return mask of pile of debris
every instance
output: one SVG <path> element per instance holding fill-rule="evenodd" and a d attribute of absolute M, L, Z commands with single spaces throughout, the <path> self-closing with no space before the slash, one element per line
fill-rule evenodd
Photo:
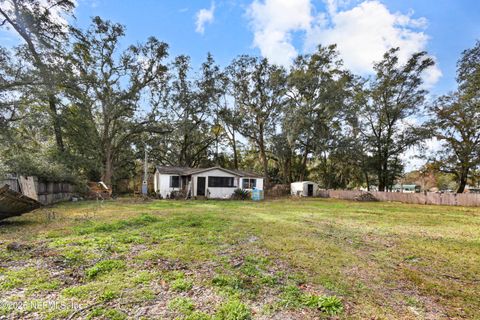
<path fill-rule="evenodd" d="M 355 201 L 366 202 L 374 202 L 379 201 L 374 195 L 368 192 L 364 192 L 359 195 L 355 197 L 354 198 Z"/>
<path fill-rule="evenodd" d="M 11 217 L 20 215 L 41 207 L 42 204 L 35 199 L 29 197 L 19 192 L 10 189 L 9 185 L 5 185 L 2 187 L 0 187 L 0 220 L 5 219 Z"/>
<path fill-rule="evenodd" d="M 273 197 L 282 197 L 290 195 L 290 184 L 277 184 L 273 186 L 265 191 L 265 195 L 268 197 L 272 198 Z"/>
<path fill-rule="evenodd" d="M 99 181 L 101 182 L 88 182 L 88 186 L 89 190 L 87 197 L 88 199 L 92 199 L 101 200 L 111 199 L 112 195 L 112 189 L 107 186 L 103 181 Z"/>

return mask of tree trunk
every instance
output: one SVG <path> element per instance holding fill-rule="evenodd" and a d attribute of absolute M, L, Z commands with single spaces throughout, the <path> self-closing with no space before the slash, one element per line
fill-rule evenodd
<path fill-rule="evenodd" d="M 292 182 L 291 175 L 291 162 L 292 158 L 290 154 L 285 160 L 284 169 L 284 173 L 283 171 L 285 182 L 286 184 L 290 184 Z"/>
<path fill-rule="evenodd" d="M 384 192 L 385 190 L 385 186 L 382 181 L 381 183 L 380 181 L 378 188 L 378 189 L 380 192 Z"/>
<path fill-rule="evenodd" d="M 384 192 L 385 190 L 386 185 L 384 177 L 384 173 L 382 169 L 379 169 L 377 175 L 378 173 L 378 178 L 379 182 L 378 189 L 379 191 Z"/>
<path fill-rule="evenodd" d="M 104 163 L 104 168 L 102 177 L 102 181 L 108 186 L 110 187 L 112 186 L 113 166 L 113 157 L 110 145 L 105 148 Z"/>
<path fill-rule="evenodd" d="M 463 169 L 461 174 L 460 177 L 460 183 L 458 189 L 457 188 L 457 193 L 463 193 L 467 184 L 468 172 L 470 170 L 466 169 Z"/>
<path fill-rule="evenodd" d="M 219 141 L 218 136 L 216 136 L 215 141 L 215 165 L 218 166 L 219 166 Z"/>
<path fill-rule="evenodd" d="M 378 172 L 379 184 L 379 191 L 383 191 L 382 192 L 386 191 L 388 179 L 388 164 L 387 160 L 383 160 L 381 164 Z"/>
<path fill-rule="evenodd" d="M 370 191 L 370 184 L 368 172 L 365 171 L 364 173 L 367 185 L 367 191 Z"/>
<path fill-rule="evenodd" d="M 235 131 L 232 131 L 232 145 L 234 161 L 234 169 L 238 170 L 238 160 L 236 144 Z"/>
<path fill-rule="evenodd" d="M 55 97 L 52 93 L 48 95 L 48 100 L 50 112 L 53 120 L 53 124 L 54 132 L 55 137 L 58 150 L 63 153 L 65 151 L 62 132 L 60 119 L 57 112 L 57 108 L 56 104 Z"/>
<path fill-rule="evenodd" d="M 302 160 L 302 168 L 300 177 L 300 181 L 304 181 L 305 178 L 307 173 L 307 163 L 309 150 L 308 149 L 308 145 L 307 147 L 306 145 L 305 150 Z"/>
<path fill-rule="evenodd" d="M 264 142 L 263 131 L 259 136 L 259 148 L 261 161 L 262 161 L 265 185 L 265 189 L 269 187 L 268 167 L 268 160 L 266 154 Z"/>
<path fill-rule="evenodd" d="M 177 165 L 182 166 L 188 166 L 192 164 L 190 163 L 186 163 L 189 162 L 187 158 L 187 138 L 188 140 L 187 134 L 184 134 L 183 137 L 183 143 L 182 143 L 179 157 Z"/>

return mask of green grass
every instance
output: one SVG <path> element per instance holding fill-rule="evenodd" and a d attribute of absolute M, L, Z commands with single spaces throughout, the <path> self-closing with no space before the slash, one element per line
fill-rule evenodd
<path fill-rule="evenodd" d="M 0 316 L 46 319 L 63 319 L 80 307 L 89 307 L 77 315 L 77 319 L 225 319 L 288 318 L 301 312 L 303 318 L 378 319 L 480 319 L 480 209 L 474 208 L 411 205 L 395 203 L 364 203 L 319 199 L 298 200 L 286 199 L 256 203 L 247 201 L 168 201 L 136 202 L 127 198 L 115 201 L 67 203 L 55 206 L 56 218 L 52 220 L 41 210 L 0 222 Z M 11 307 L 13 302 L 32 301 L 53 301 L 67 307 L 62 309 L 42 304 L 20 310 Z M 22 243 L 18 250 L 6 250 L 11 242 Z"/>

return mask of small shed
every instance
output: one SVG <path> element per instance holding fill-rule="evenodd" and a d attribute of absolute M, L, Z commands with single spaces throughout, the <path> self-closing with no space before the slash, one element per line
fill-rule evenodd
<path fill-rule="evenodd" d="M 310 181 L 302 181 L 298 182 L 295 182 L 291 183 L 291 195 L 299 196 L 304 197 L 309 197 L 318 196 L 319 188 L 318 184 L 314 182 Z"/>

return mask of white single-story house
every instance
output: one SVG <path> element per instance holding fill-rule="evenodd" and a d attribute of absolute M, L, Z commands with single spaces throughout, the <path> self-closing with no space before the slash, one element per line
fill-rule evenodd
<path fill-rule="evenodd" d="M 299 182 L 295 182 L 291 183 L 291 195 L 305 197 L 309 197 L 318 196 L 319 188 L 318 184 L 314 182 L 308 181 L 301 181 Z"/>
<path fill-rule="evenodd" d="M 225 169 L 220 167 L 202 168 L 174 167 L 175 166 L 156 166 L 154 173 L 154 191 L 163 198 L 168 198 L 174 192 L 184 192 L 186 196 L 194 198 L 201 197 L 221 199 L 230 198 L 235 189 L 239 188 L 249 190 L 257 189 L 258 190 L 263 190 L 263 176 L 248 171 Z"/>

